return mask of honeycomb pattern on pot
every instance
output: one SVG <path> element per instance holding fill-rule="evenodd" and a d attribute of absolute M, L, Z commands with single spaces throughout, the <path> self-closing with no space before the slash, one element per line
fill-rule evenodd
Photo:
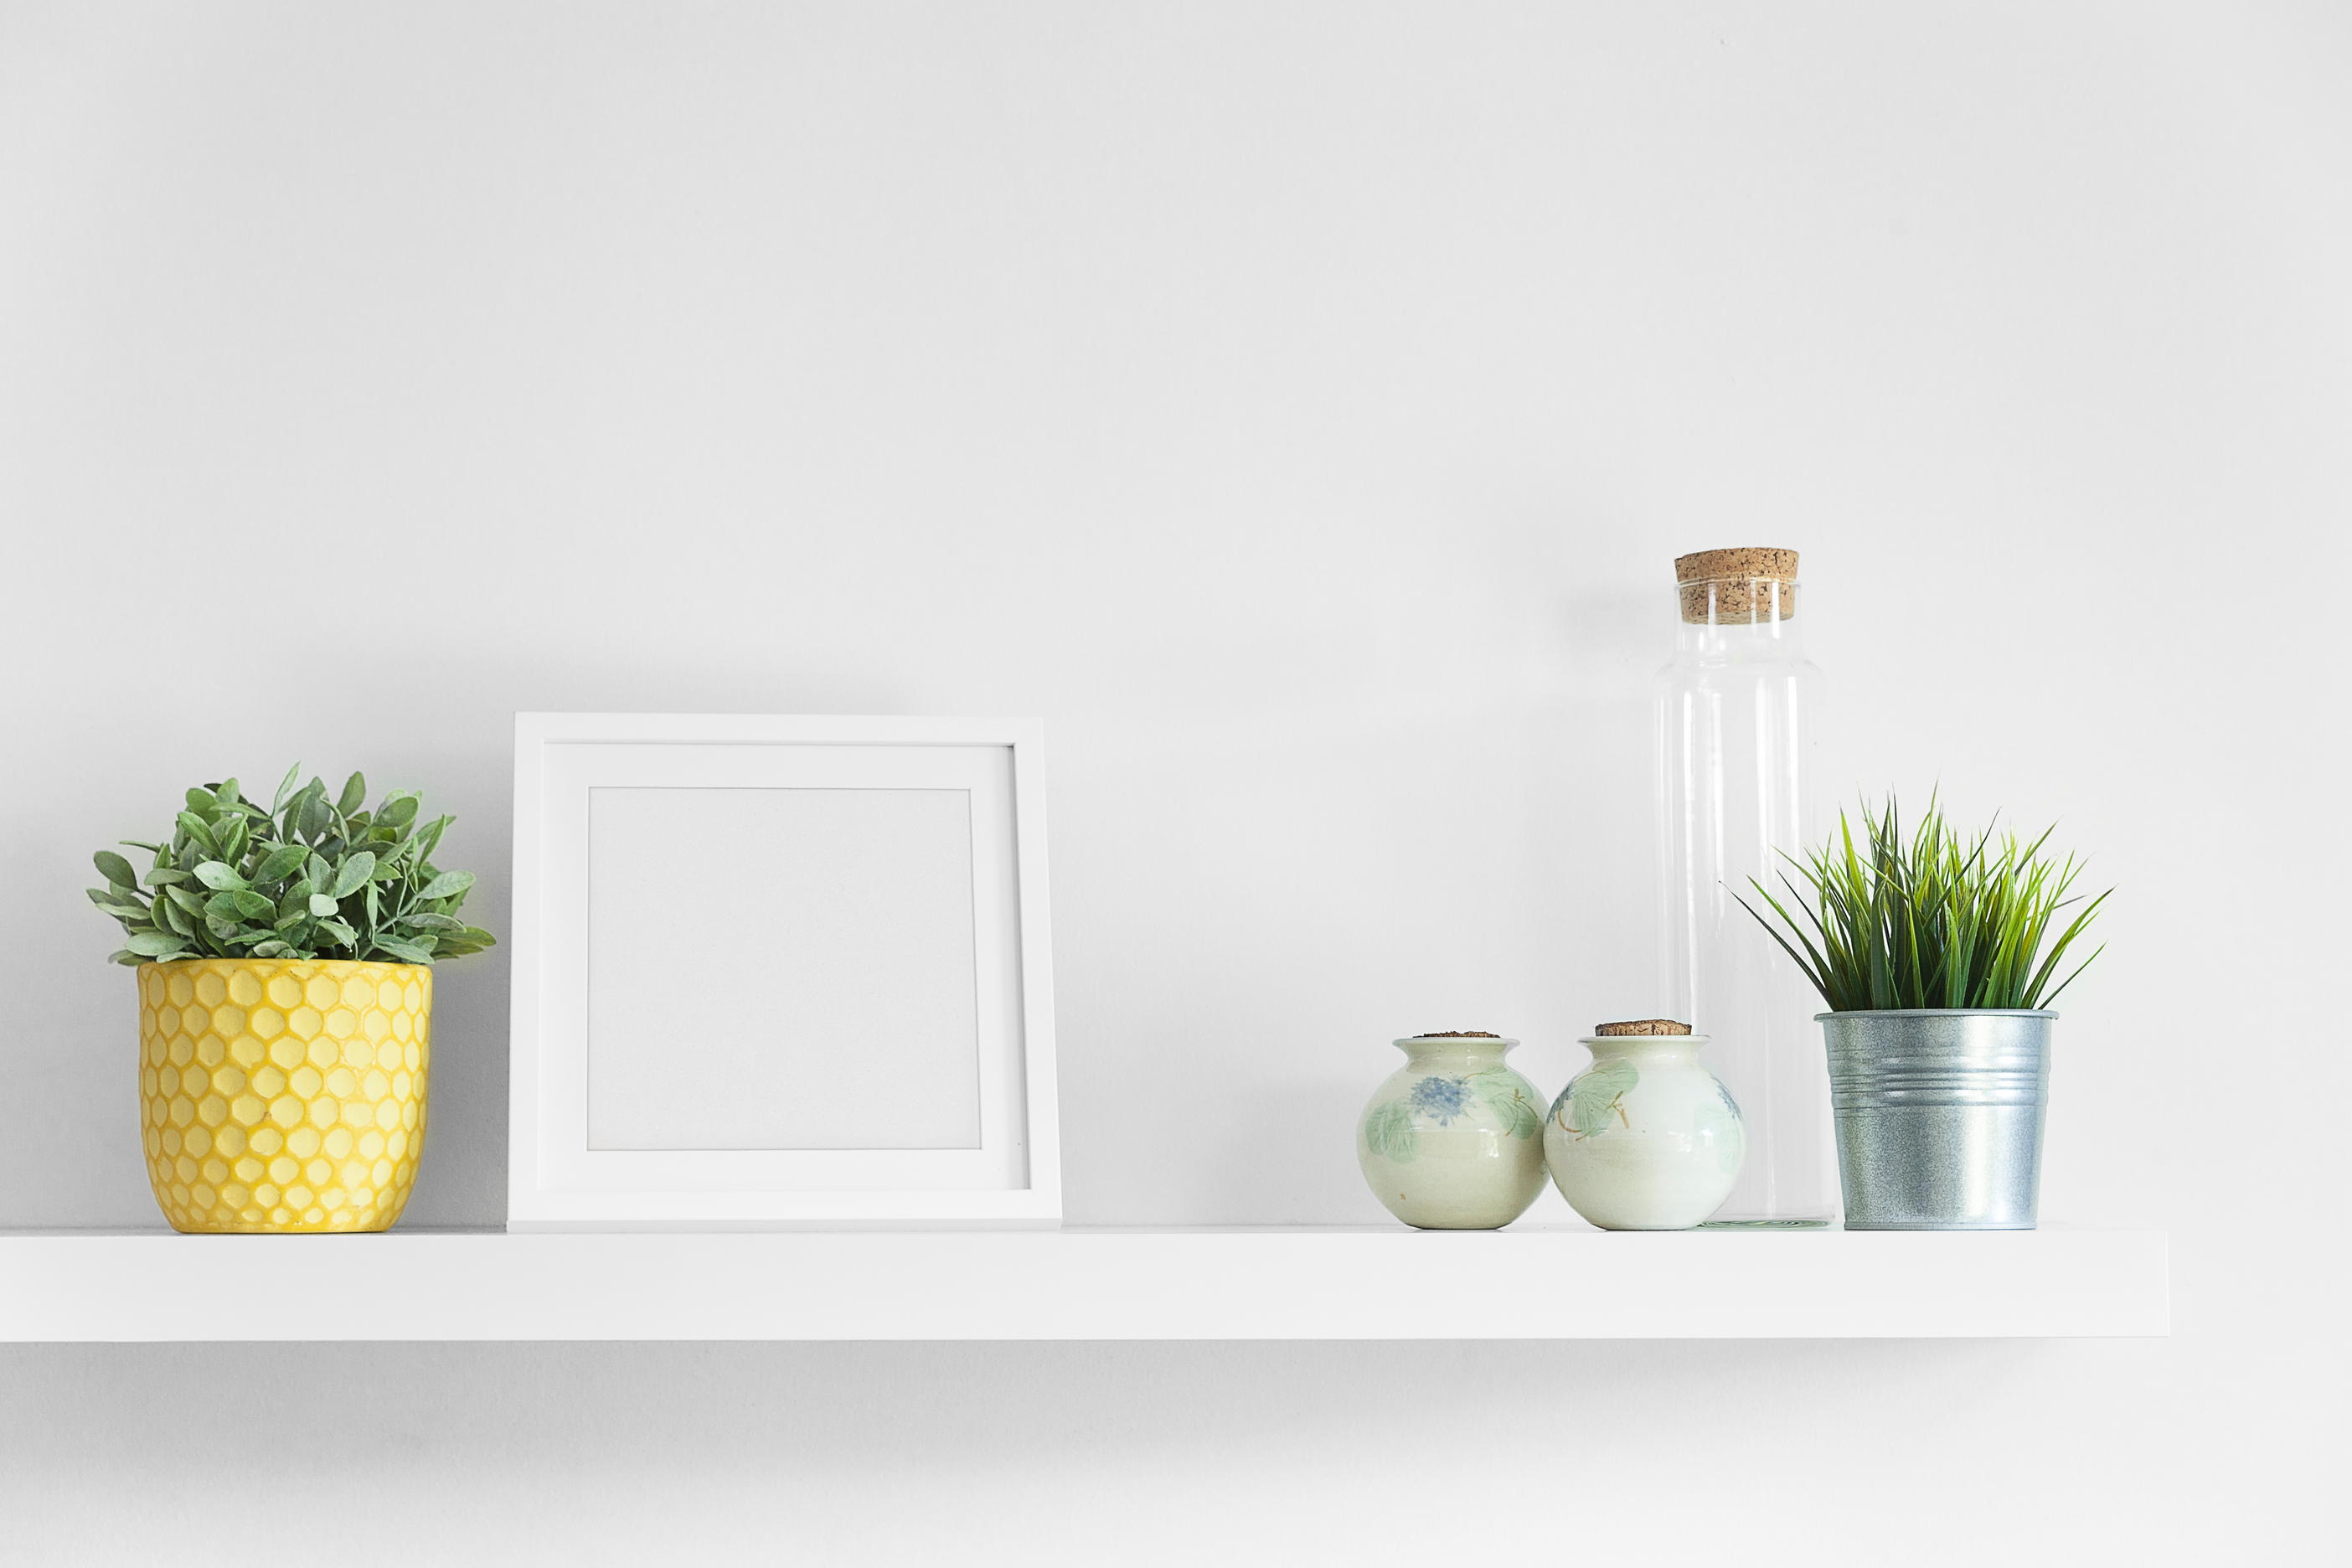
<path fill-rule="evenodd" d="M 432 970 L 427 966 L 360 962 L 205 959 L 140 965 L 142 1133 L 153 1193 L 170 1224 L 183 1233 L 378 1232 L 396 1222 L 410 1194 L 425 1131 Z"/>

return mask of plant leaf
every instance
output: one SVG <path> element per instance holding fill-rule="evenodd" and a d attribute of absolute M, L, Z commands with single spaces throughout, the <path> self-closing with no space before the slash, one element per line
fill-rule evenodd
<path fill-rule="evenodd" d="M 299 845 L 279 844 L 269 851 L 252 872 L 250 881 L 256 885 L 277 883 L 292 875 L 305 861 L 306 850 Z"/>
<path fill-rule="evenodd" d="M 218 858 L 218 847 L 208 823 L 193 812 L 184 810 L 175 817 L 176 826 L 191 843 L 205 850 L 210 858 Z"/>
<path fill-rule="evenodd" d="M 94 853 L 93 859 L 97 868 L 110 885 L 128 889 L 135 889 L 138 885 L 138 879 L 129 862 L 123 858 L 109 850 L 101 849 Z"/>
<path fill-rule="evenodd" d="M 429 861 L 446 830 L 455 820 L 453 816 L 444 815 L 415 831 L 409 842 L 415 847 L 411 852 L 414 861 L 421 866 Z"/>
<path fill-rule="evenodd" d="M 474 886 L 476 879 L 473 873 L 459 871 L 439 873 L 416 893 L 419 901 L 428 902 L 462 896 Z"/>
<path fill-rule="evenodd" d="M 348 817 L 364 804 L 366 792 L 363 775 L 356 770 L 348 779 L 341 794 L 335 808 L 338 815 Z"/>
<path fill-rule="evenodd" d="M 247 889 L 250 885 L 227 865 L 216 860 L 207 860 L 194 867 L 194 876 L 205 887 L 216 890 L 232 890 Z"/>
<path fill-rule="evenodd" d="M 143 932 L 133 934 L 125 942 L 125 950 L 160 961 L 171 958 L 190 956 L 184 952 L 186 942 L 178 936 L 161 932 Z"/>
<path fill-rule="evenodd" d="M 374 870 L 375 858 L 372 852 L 362 850 L 351 856 L 338 868 L 332 887 L 332 896 L 339 900 L 355 891 L 368 881 Z"/>

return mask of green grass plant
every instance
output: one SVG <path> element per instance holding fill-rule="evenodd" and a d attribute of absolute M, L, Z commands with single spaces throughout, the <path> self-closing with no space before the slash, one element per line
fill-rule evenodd
<path fill-rule="evenodd" d="M 1971 841 L 1949 826 L 1935 801 L 1906 839 L 1892 796 L 1879 814 L 1860 803 L 1864 832 L 1859 846 L 1843 809 L 1837 835 L 1801 859 L 1785 856 L 1807 888 L 1780 873 L 1789 905 L 1751 877 L 1750 885 L 1779 918 L 1779 927 L 1743 897 L 1740 901 L 1800 966 L 1832 1012 L 1930 1008 L 2032 1009 L 2048 1006 L 2102 950 L 2095 950 L 2053 987 L 2050 985 L 2072 944 L 2084 933 L 2109 892 L 2088 900 L 2068 896 L 2082 868 L 2072 856 L 2056 864 L 2042 854 L 2050 829 L 2026 846 L 2006 831 L 1996 840 L 1990 827 Z M 2064 911 L 2078 905 L 2070 921 L 2051 936 Z"/>

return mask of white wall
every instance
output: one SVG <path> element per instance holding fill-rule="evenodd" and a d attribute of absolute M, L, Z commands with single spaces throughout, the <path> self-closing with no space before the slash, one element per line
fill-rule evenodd
<path fill-rule="evenodd" d="M 520 708 L 1038 713 L 1049 722 L 1068 1207 L 1076 1222 L 1370 1222 L 1348 1131 L 1397 1033 L 1475 1026 L 1522 1034 L 1530 1076 L 1562 1082 L 1583 1025 L 1653 1006 L 1645 683 L 1670 645 L 1670 557 L 1721 543 L 1799 546 L 1842 721 L 1832 781 L 2049 820 L 2116 886 L 2106 954 L 2065 1002 L 2044 1215 L 2171 1226 L 2177 1332 L 2168 1342 L 1244 1346 L 11 1348 L 0 1356 L 0 1511 L 26 1562 L 228 1561 L 235 1529 L 363 1561 L 659 1561 L 686 1542 L 724 1559 L 1177 1561 L 1643 1552 L 1648 1561 L 2317 1561 L 2329 1551 L 2346 1367 L 2337 1256 L 2345 1112 L 2342 605 L 2352 579 L 2352 26 L 2335 6 L 166 5 L 0 7 L 0 671 L 5 671 L 0 1226 L 152 1225 L 132 1128 L 131 988 L 81 892 L 93 847 L 152 830 L 187 782 L 309 765 L 425 789 L 461 816 L 444 861 L 479 868 L 488 924 L 505 920 L 509 714 Z M 494 1224 L 502 1215 L 506 968 L 495 954 L 443 972 L 432 1142 L 413 1222 Z M 318 1416 L 184 1447 L 250 1385 L 364 1393 L 356 1429 Z"/>

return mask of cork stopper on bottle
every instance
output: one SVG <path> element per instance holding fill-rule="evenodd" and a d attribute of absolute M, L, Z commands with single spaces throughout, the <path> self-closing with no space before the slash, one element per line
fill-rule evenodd
<path fill-rule="evenodd" d="M 1661 1036 L 1689 1036 L 1692 1032 L 1690 1026 L 1680 1022 L 1665 1019 L 1644 1019 L 1600 1024 L 1595 1026 L 1593 1033 L 1596 1037 Z"/>
<path fill-rule="evenodd" d="M 1797 551 L 1775 547 L 1737 547 L 1703 551 L 1678 557 L 1675 562 L 1682 619 L 1688 624 L 1747 624 L 1792 618 L 1796 612 Z M 1756 584 L 1780 584 L 1777 592 L 1768 584 L 1759 590 Z"/>

